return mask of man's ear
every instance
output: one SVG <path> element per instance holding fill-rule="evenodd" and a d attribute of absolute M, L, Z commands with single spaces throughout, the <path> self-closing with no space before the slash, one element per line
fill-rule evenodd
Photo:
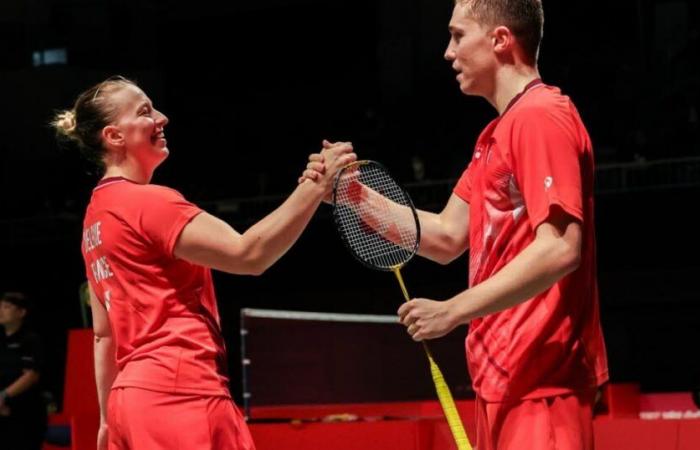
<path fill-rule="evenodd" d="M 497 54 L 502 54 L 507 51 L 511 51 L 515 45 L 515 37 L 512 32 L 508 27 L 504 26 L 498 26 L 493 30 L 492 35 L 492 39 L 494 50 Z"/>
<path fill-rule="evenodd" d="M 103 142 L 110 147 L 120 147 L 124 145 L 124 136 L 118 126 L 112 125 L 108 125 L 103 128 L 102 133 Z"/>

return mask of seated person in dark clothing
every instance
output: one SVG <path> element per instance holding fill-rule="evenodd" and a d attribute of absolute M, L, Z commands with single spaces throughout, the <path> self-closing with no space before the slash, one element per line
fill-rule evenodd
<path fill-rule="evenodd" d="M 38 385 L 43 358 L 43 352 L 39 337 L 24 325 L 30 307 L 27 299 L 22 293 L 4 293 L 0 299 L 0 447 L 4 450 L 37 450 L 41 448 L 47 425 L 47 411 Z"/>

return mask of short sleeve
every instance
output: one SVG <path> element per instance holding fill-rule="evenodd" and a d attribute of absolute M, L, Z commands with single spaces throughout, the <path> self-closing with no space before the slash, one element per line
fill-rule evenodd
<path fill-rule="evenodd" d="M 514 176 L 522 194 L 533 229 L 548 219 L 552 206 L 559 206 L 564 212 L 583 222 L 583 211 L 581 159 L 585 149 L 581 148 L 573 122 L 570 118 L 560 118 L 547 111 L 530 110 L 521 114 L 523 118 L 518 118 L 514 124 L 512 149 L 511 153 Z"/>
<path fill-rule="evenodd" d="M 160 186 L 149 186 L 148 191 L 144 192 L 145 198 L 141 199 L 141 205 L 139 225 L 140 231 L 146 239 L 165 255 L 172 256 L 176 242 L 185 226 L 196 216 L 203 211 L 200 208 L 188 201 L 177 191 Z"/>
<path fill-rule="evenodd" d="M 470 163 L 464 171 L 454 188 L 453 191 L 457 196 L 466 202 L 470 203 L 472 189 L 473 173 L 472 167 L 473 163 Z"/>
<path fill-rule="evenodd" d="M 21 358 L 21 368 L 30 370 L 41 371 L 44 365 L 44 355 L 43 346 L 39 337 L 39 336 L 31 332 L 25 336 L 22 346 L 20 358 Z"/>

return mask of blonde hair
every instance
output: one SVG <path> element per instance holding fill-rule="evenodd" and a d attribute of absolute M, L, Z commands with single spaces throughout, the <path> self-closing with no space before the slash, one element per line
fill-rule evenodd
<path fill-rule="evenodd" d="M 104 167 L 103 159 L 105 151 L 101 136 L 102 129 L 113 121 L 116 115 L 116 107 L 110 100 L 111 94 L 129 85 L 137 86 L 135 82 L 121 76 L 113 76 L 93 86 L 80 94 L 76 100 L 72 109 L 57 112 L 50 124 L 55 131 L 59 140 L 76 144 L 86 158 L 100 167 Z"/>
<path fill-rule="evenodd" d="M 543 34 L 544 14 L 541 0 L 455 0 L 455 4 L 465 6 L 470 14 L 480 23 L 491 26 L 503 25 L 509 28 L 516 38 L 520 45 L 528 62 L 534 65 L 538 58 L 539 48 Z"/>
<path fill-rule="evenodd" d="M 58 112 L 51 123 L 52 127 L 59 133 L 64 136 L 68 138 L 74 138 L 76 126 L 75 110 L 65 110 L 67 111 Z"/>

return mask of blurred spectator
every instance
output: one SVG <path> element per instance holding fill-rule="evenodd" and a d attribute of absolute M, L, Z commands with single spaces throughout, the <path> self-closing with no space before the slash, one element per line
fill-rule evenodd
<path fill-rule="evenodd" d="M 423 181 L 425 178 L 425 165 L 423 160 L 420 156 L 414 155 L 411 159 L 411 163 L 413 171 L 413 177 L 415 181 Z"/>
<path fill-rule="evenodd" d="M 24 324 L 31 309 L 29 301 L 23 293 L 9 292 L 0 296 L 0 381 L 0 447 L 4 450 L 40 450 L 47 427 L 47 414 L 46 407 L 39 388 L 39 381 L 43 360 L 43 350 L 39 337 Z"/>

